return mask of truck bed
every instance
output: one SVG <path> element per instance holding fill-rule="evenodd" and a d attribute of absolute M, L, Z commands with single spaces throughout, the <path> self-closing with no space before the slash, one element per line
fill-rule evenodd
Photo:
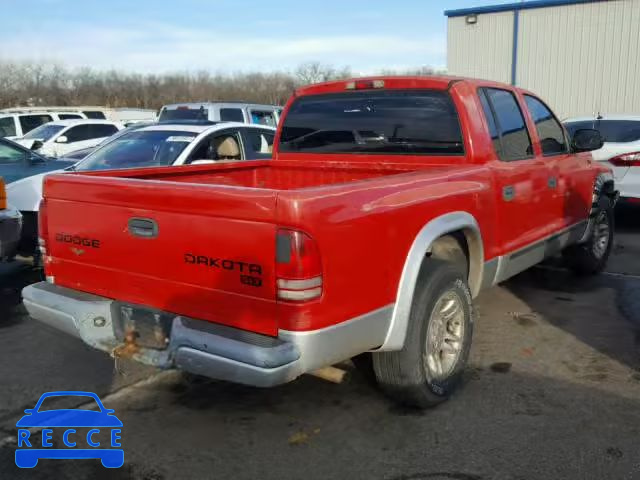
<path fill-rule="evenodd" d="M 428 184 L 442 180 L 461 169 L 462 165 L 342 164 L 255 161 L 251 162 L 51 175 L 45 178 L 46 223 L 49 227 L 45 266 L 57 285 L 118 300 L 126 305 L 143 305 L 163 311 L 275 336 L 279 327 L 278 319 L 283 310 L 276 298 L 276 234 L 279 228 L 300 228 L 318 236 L 321 247 L 327 247 L 335 240 L 322 236 L 332 230 L 315 231 L 324 222 L 344 221 L 353 216 L 352 224 L 370 224 L 373 217 L 362 213 L 395 209 L 429 195 Z M 134 224 L 154 225 L 155 233 L 150 236 L 136 233 Z M 296 326 L 305 327 L 306 318 L 303 314 Z M 416 197 L 407 197 L 407 191 L 419 190 Z M 430 195 L 441 196 L 441 188 L 436 188 Z"/>
<path fill-rule="evenodd" d="M 185 166 L 154 169 L 125 170 L 117 172 L 108 172 L 108 176 L 209 185 L 221 185 L 278 190 L 292 190 L 358 181 L 405 173 L 423 168 L 426 165 L 349 162 L 343 162 L 330 165 L 324 162 L 260 161 L 253 161 L 240 164 L 236 162 L 224 164 Z M 451 165 L 429 165 L 430 171 L 440 168 L 451 169 Z"/>

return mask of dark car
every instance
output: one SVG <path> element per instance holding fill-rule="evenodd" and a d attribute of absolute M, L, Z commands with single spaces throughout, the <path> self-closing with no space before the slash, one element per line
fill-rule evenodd
<path fill-rule="evenodd" d="M 0 138 L 0 175 L 7 184 L 26 177 L 54 170 L 62 169 L 73 164 L 75 161 L 58 160 L 43 156 L 6 138 Z"/>

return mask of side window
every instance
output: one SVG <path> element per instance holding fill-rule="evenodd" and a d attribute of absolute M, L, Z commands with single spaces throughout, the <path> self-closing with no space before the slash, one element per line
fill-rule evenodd
<path fill-rule="evenodd" d="M 242 110 L 238 108 L 220 108 L 220 121 L 230 121 L 243 123 L 245 122 Z"/>
<path fill-rule="evenodd" d="M 91 138 L 90 125 L 79 125 L 74 127 L 73 127 L 66 131 L 63 135 L 67 137 L 67 143 L 71 143 L 76 142 L 87 140 Z"/>
<path fill-rule="evenodd" d="M 5 164 L 13 164 L 24 161 L 26 155 L 24 151 L 7 143 L 0 142 L 0 165 Z"/>
<path fill-rule="evenodd" d="M 102 111 L 83 111 L 83 112 L 89 120 L 90 119 L 103 119 L 101 120 L 107 119 Z"/>
<path fill-rule="evenodd" d="M 510 91 L 492 88 L 485 88 L 484 91 L 495 114 L 495 121 L 500 137 L 501 149 L 497 152 L 501 161 L 511 161 L 524 159 L 532 157 L 533 153 L 531 141 L 522 112 L 519 107 L 515 97 Z"/>
<path fill-rule="evenodd" d="M 221 160 L 243 160 L 240 138 L 238 132 L 228 131 L 227 132 L 214 134 L 202 140 L 190 155 L 186 163 L 189 164 L 195 161 L 200 160 L 220 161 Z"/>
<path fill-rule="evenodd" d="M 15 124 L 14 117 L 4 117 L 0 119 L 0 137 L 16 136 L 16 129 Z"/>
<path fill-rule="evenodd" d="M 23 135 L 34 129 L 39 126 L 52 121 L 52 117 L 50 115 L 40 114 L 34 115 L 23 115 L 19 117 L 19 119 L 22 129 Z"/>
<path fill-rule="evenodd" d="M 271 132 L 253 128 L 247 128 L 245 131 L 248 142 L 247 147 L 247 159 L 268 158 L 272 155 L 272 150 L 275 134 Z"/>
<path fill-rule="evenodd" d="M 119 130 L 113 125 L 104 124 L 104 125 L 99 124 L 90 125 L 91 134 L 91 138 L 99 138 L 108 137 L 116 133 Z"/>
<path fill-rule="evenodd" d="M 489 103 L 488 99 L 484 90 L 479 90 L 478 95 L 483 109 L 484 115 L 487 121 L 489 127 L 489 131 L 495 151 L 501 159 L 502 156 L 502 147 L 500 137 L 496 123 L 494 113 Z"/>
<path fill-rule="evenodd" d="M 564 131 L 560 124 L 547 106 L 538 99 L 529 95 L 524 95 L 525 102 L 533 118 L 540 141 L 541 147 L 544 155 L 552 155 L 564 153 L 568 152 L 568 146 L 565 138 Z"/>
<path fill-rule="evenodd" d="M 60 120 L 74 119 L 82 119 L 82 116 L 78 115 L 79 114 L 66 113 L 62 113 L 57 115 Z"/>
<path fill-rule="evenodd" d="M 270 126 L 276 126 L 275 113 L 272 111 L 250 110 L 251 119 L 251 123 Z"/>

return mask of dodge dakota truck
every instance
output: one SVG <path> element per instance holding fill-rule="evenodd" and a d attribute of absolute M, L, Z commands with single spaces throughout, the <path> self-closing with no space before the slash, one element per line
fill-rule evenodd
<path fill-rule="evenodd" d="M 299 89 L 288 102 L 275 138 L 273 160 L 53 175 L 45 179 L 39 233 L 47 281 L 23 289 L 24 305 L 35 319 L 74 335 L 92 347 L 163 368 L 176 368 L 217 379 L 264 387 L 289 382 L 304 373 L 351 358 L 369 358 L 380 387 L 400 403 L 427 408 L 449 397 L 460 380 L 469 353 L 474 322 L 472 297 L 555 254 L 563 254 L 569 267 L 581 274 L 595 274 L 604 268 L 613 243 L 612 208 L 617 198 L 611 171 L 592 160 L 590 151 L 603 145 L 598 131 L 580 129 L 571 139 L 547 105 L 533 93 L 499 83 L 447 77 L 380 77 L 318 84 Z"/>

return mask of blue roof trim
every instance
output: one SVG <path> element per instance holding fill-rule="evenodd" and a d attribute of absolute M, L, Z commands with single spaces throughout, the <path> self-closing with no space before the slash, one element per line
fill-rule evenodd
<path fill-rule="evenodd" d="M 472 14 L 480 14 L 531 9 L 578 4 L 600 2 L 609 0 L 538 0 L 536 1 L 532 1 L 495 5 L 468 8 L 464 9 L 448 10 L 444 11 L 444 15 L 448 17 L 453 17 L 464 16 Z"/>

